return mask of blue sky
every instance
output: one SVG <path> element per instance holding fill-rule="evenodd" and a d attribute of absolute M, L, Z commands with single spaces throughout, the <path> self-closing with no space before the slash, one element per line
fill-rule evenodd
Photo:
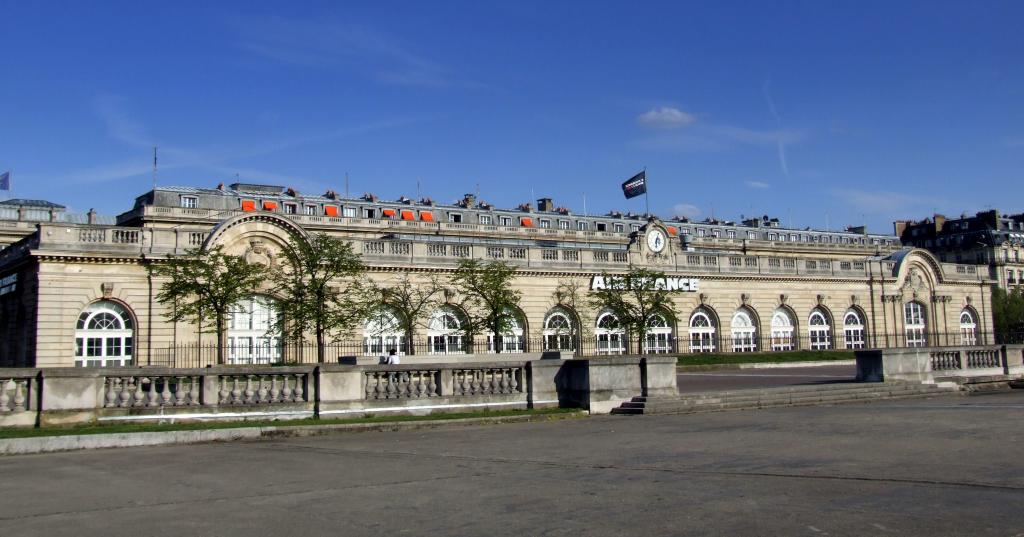
<path fill-rule="evenodd" d="M 479 187 L 483 199 L 508 208 L 544 195 L 579 212 L 603 213 L 613 209 L 643 211 L 643 199 L 624 200 L 618 184 L 647 166 L 652 210 L 660 215 L 733 218 L 768 213 L 796 226 L 832 227 L 866 222 L 872 231 L 891 231 L 892 219 L 985 210 L 1023 211 L 1020 183 L 1024 175 L 1024 3 L 1018 2 L 424 2 L 31 2 L 0 0 L 5 42 L 0 52 L 0 169 L 13 171 L 14 196 L 53 200 L 78 211 L 121 212 L 151 186 L 152 145 L 160 145 L 159 184 L 209 186 L 239 179 L 292 186 L 303 192 L 343 191 L 347 171 L 353 195 L 368 191 L 387 199 L 421 194 L 448 203 Z"/>

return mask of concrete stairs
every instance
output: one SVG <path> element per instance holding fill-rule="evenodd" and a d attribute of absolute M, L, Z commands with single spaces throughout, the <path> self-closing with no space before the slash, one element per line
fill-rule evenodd
<path fill-rule="evenodd" d="M 657 398 L 637 397 L 612 410 L 612 414 L 673 414 L 731 410 L 741 410 L 792 406 L 825 405 L 954 394 L 960 393 L 958 387 L 896 382 L 854 383 L 770 388 L 684 394 L 676 398 Z"/>

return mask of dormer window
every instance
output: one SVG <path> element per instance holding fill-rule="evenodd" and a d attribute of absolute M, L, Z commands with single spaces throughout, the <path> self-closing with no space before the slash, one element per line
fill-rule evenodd
<path fill-rule="evenodd" d="M 308 215 L 314 216 L 318 213 L 316 205 L 306 205 L 304 209 L 305 210 L 305 214 Z"/>
<path fill-rule="evenodd" d="M 285 203 L 284 205 L 283 203 L 284 213 L 286 214 L 290 214 L 292 215 L 297 214 L 297 205 L 292 203 Z"/>
<path fill-rule="evenodd" d="M 181 196 L 180 201 L 180 207 L 185 208 L 193 209 L 198 208 L 198 198 L 194 196 Z"/>

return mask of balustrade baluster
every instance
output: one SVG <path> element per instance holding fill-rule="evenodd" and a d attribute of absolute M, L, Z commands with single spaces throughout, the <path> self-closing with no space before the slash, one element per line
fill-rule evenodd
<path fill-rule="evenodd" d="M 187 404 L 186 400 L 185 379 L 188 377 L 180 376 L 176 376 L 175 388 L 173 393 L 174 397 L 173 406 L 183 406 Z"/>
<path fill-rule="evenodd" d="M 8 385 L 13 381 L 8 379 L 0 379 L 0 414 L 3 414 L 9 412 L 10 397 L 8 395 Z"/>
<path fill-rule="evenodd" d="M 289 375 L 282 375 L 282 381 L 281 398 L 282 402 L 291 402 L 292 392 L 290 385 L 289 379 Z"/>
<path fill-rule="evenodd" d="M 146 406 L 151 407 L 155 407 L 159 406 L 159 400 L 160 395 L 157 390 L 156 381 L 156 377 L 147 377 L 143 379 L 143 384 L 148 384 L 149 388 L 147 395 L 147 401 Z"/>
<path fill-rule="evenodd" d="M 245 378 L 244 402 L 247 404 L 251 404 L 255 401 L 253 401 L 254 392 L 252 384 L 252 375 L 246 375 Z"/>
<path fill-rule="evenodd" d="M 117 403 L 118 398 L 115 389 L 115 385 L 116 377 L 107 377 L 106 381 L 107 387 L 105 395 L 105 407 L 109 408 L 114 407 Z"/>
<path fill-rule="evenodd" d="M 517 377 L 522 369 L 516 368 L 511 369 L 511 376 L 509 380 L 510 390 L 511 393 L 518 393 L 518 386 Z"/>
<path fill-rule="evenodd" d="M 387 399 L 392 399 L 396 398 L 396 392 L 397 392 L 395 384 L 396 381 L 394 372 L 387 372 L 386 382 L 387 382 L 386 390 L 387 390 L 385 397 Z"/>
<path fill-rule="evenodd" d="M 130 390 L 132 382 L 132 377 L 127 377 L 127 379 L 123 378 L 119 378 L 119 407 L 126 407 L 131 406 L 130 400 L 132 395 Z"/>
<path fill-rule="evenodd" d="M 491 390 L 490 391 L 491 394 L 499 393 L 500 388 L 500 384 L 498 375 L 500 370 L 495 369 L 491 369 L 490 372 L 491 379 L 490 386 Z"/>
<path fill-rule="evenodd" d="M 376 394 L 375 389 L 376 384 L 375 381 L 376 374 L 371 372 L 365 372 L 364 375 L 364 390 L 366 399 L 374 399 Z"/>
<path fill-rule="evenodd" d="M 265 383 L 266 381 L 266 375 L 260 375 L 256 378 L 258 378 L 259 389 L 257 393 L 257 398 L 258 402 L 263 403 L 274 402 L 272 401 L 268 401 L 268 390 Z"/>
<path fill-rule="evenodd" d="M 160 405 L 169 405 L 171 398 L 170 386 L 170 382 L 171 377 L 160 377 L 163 384 L 163 388 L 160 394 Z"/>
<path fill-rule="evenodd" d="M 195 376 L 190 376 L 190 387 L 188 395 L 189 397 L 189 405 L 200 405 L 199 396 L 199 384 L 203 377 Z"/>
<path fill-rule="evenodd" d="M 240 404 L 242 401 L 242 391 L 239 387 L 238 378 L 238 376 L 231 377 L 232 385 L 231 395 L 232 397 L 231 404 Z"/>
<path fill-rule="evenodd" d="M 428 397 L 437 396 L 437 385 L 435 379 L 435 375 L 440 374 L 437 372 L 429 371 L 428 388 Z"/>
<path fill-rule="evenodd" d="M 382 382 L 382 372 L 375 372 L 373 373 L 375 380 L 375 395 L 374 399 L 382 399 L 386 397 L 384 395 L 386 390 Z"/>
<path fill-rule="evenodd" d="M 134 395 L 134 402 L 132 406 L 145 406 L 146 404 L 147 395 L 144 388 L 144 381 L 147 380 L 143 377 L 132 377 L 134 388 L 133 397 Z"/>
<path fill-rule="evenodd" d="M 279 401 L 280 391 L 277 385 L 277 375 L 270 375 L 270 382 L 271 382 L 269 395 L 271 402 L 275 403 Z"/>
<path fill-rule="evenodd" d="M 27 410 L 25 392 L 23 388 L 28 381 L 22 380 L 14 379 L 15 389 L 13 399 L 13 412 L 17 413 Z"/>
<path fill-rule="evenodd" d="M 219 379 L 219 404 L 228 404 L 230 400 L 230 392 L 227 388 L 228 381 L 226 377 L 221 376 Z"/>
<path fill-rule="evenodd" d="M 294 392 L 294 400 L 297 402 L 303 402 L 304 386 L 304 382 L 305 376 L 301 374 L 295 374 L 296 382 L 296 386 Z"/>
<path fill-rule="evenodd" d="M 500 385 L 501 393 L 504 394 L 510 393 L 508 391 L 509 384 L 508 382 L 507 369 L 501 369 L 501 378 Z"/>

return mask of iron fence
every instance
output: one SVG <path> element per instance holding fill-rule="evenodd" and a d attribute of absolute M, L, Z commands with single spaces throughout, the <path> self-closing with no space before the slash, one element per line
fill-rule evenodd
<path fill-rule="evenodd" d="M 607 334 L 582 336 L 552 335 L 540 338 L 504 337 L 496 342 L 491 338 L 450 336 L 415 339 L 395 338 L 392 342 L 379 339 L 337 341 L 324 345 L 322 362 L 337 363 L 345 358 L 360 357 L 384 358 L 393 348 L 399 356 L 453 356 L 475 354 L 515 354 L 560 351 L 579 357 L 638 354 L 674 354 L 764 352 L 783 352 L 805 350 L 848 350 L 920 346 L 941 347 L 1024 343 L 1024 333 L 999 334 L 975 332 L 932 333 L 922 334 L 841 334 L 835 335 L 737 334 L 694 333 L 681 337 L 663 333 L 649 334 L 642 344 L 625 334 Z M 243 365 L 274 365 L 313 364 L 321 361 L 317 345 L 307 342 L 278 344 L 269 338 L 261 344 L 257 341 L 247 345 L 225 345 L 223 363 Z M 178 368 L 195 368 L 219 364 L 217 345 L 202 343 L 158 348 L 134 365 L 151 365 Z"/>

